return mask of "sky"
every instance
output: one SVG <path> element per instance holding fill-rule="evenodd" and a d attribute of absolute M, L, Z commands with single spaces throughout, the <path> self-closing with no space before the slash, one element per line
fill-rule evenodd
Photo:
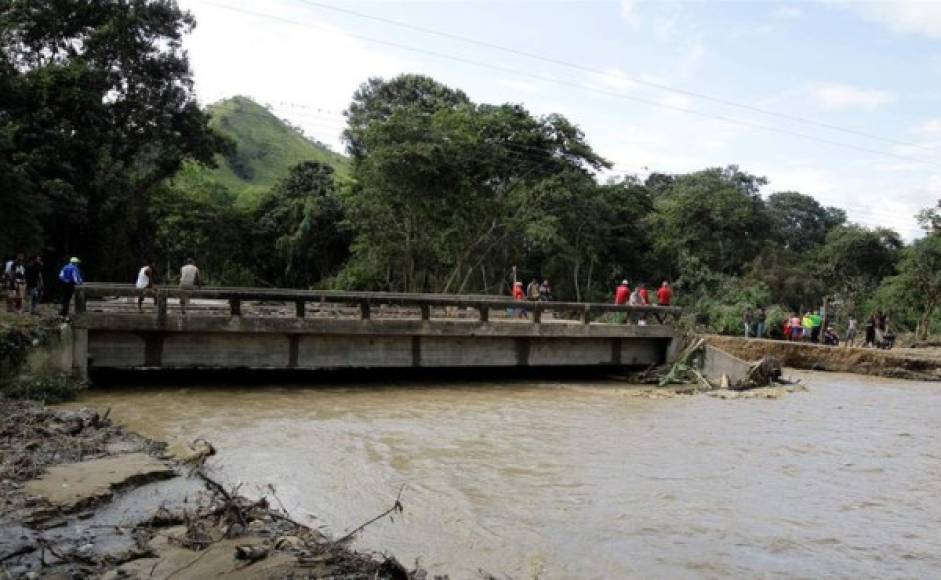
<path fill-rule="evenodd" d="M 580 127 L 595 150 L 614 163 L 613 173 L 645 176 L 650 172 L 679 173 L 732 164 L 770 180 L 764 192 L 799 191 L 846 210 L 851 220 L 864 225 L 892 227 L 909 240 L 922 235 L 913 214 L 941 200 L 941 1 L 858 2 L 849 0 L 761 1 L 492 1 L 180 0 L 180 5 L 194 14 L 198 26 L 185 40 L 200 101 L 207 104 L 237 94 L 250 96 L 331 148 L 342 152 L 343 112 L 356 88 L 368 78 L 420 72 L 467 93 L 475 102 L 522 104 L 536 115 L 560 113 Z"/>

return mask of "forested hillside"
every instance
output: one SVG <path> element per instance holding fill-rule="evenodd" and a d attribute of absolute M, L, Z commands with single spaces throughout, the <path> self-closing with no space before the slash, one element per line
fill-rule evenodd
<path fill-rule="evenodd" d="M 315 161 L 330 165 L 340 179 L 349 178 L 349 159 L 310 139 L 249 97 L 235 96 L 216 103 L 207 108 L 210 118 L 209 127 L 231 141 L 234 146 L 230 151 L 217 157 L 217 168 L 209 168 L 193 163 L 187 164 L 173 182 L 184 190 L 205 179 L 214 180 L 239 196 L 240 204 L 254 205 L 261 194 L 267 191 L 280 179 L 286 177 L 291 167 L 303 161 Z"/>

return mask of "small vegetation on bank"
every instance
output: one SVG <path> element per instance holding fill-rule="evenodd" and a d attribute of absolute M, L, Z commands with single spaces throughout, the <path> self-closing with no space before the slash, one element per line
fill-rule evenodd
<path fill-rule="evenodd" d="M 54 403 L 73 399 L 81 386 L 70 375 L 51 363 L 51 357 L 56 356 L 51 350 L 59 338 L 58 322 L 54 319 L 0 314 L 0 396 L 11 399 L 27 399 Z"/>

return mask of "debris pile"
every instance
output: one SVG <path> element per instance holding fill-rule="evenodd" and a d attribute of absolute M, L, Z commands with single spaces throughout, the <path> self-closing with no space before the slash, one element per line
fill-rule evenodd
<path fill-rule="evenodd" d="M 158 578 L 255 577 L 425 578 L 421 569 L 409 570 L 393 558 L 356 552 L 349 546 L 353 538 L 370 523 L 402 512 L 401 491 L 390 508 L 336 541 L 317 530 L 293 519 L 284 508 L 272 484 L 261 498 L 251 499 L 239 493 L 239 487 L 229 489 L 209 475 L 204 461 L 216 452 L 208 441 L 196 440 L 183 460 L 172 460 L 163 454 L 166 446 L 127 432 L 91 410 L 66 411 L 49 409 L 33 402 L 0 400 L 0 534 L 0 577 L 33 578 L 50 576 L 119 578 L 138 577 Z M 129 518 L 127 506 L 148 506 L 156 485 L 172 490 L 151 509 L 141 510 L 141 517 Z M 88 473 L 103 472 L 96 483 Z M 109 463 L 107 469 L 96 469 L 97 463 Z M 121 471 L 125 463 L 137 470 Z"/>

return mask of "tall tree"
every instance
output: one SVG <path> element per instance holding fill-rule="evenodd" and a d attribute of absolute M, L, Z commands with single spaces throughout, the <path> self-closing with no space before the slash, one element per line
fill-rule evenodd
<path fill-rule="evenodd" d="M 371 123 L 387 121 L 395 112 L 406 111 L 413 115 L 429 115 L 441 110 L 458 108 L 470 103 L 469 99 L 462 91 L 450 88 L 426 76 L 415 74 L 403 74 L 390 80 L 375 77 L 362 84 L 353 95 L 352 102 L 345 113 L 348 125 L 343 134 L 344 139 L 347 143 L 347 150 L 354 160 L 361 160 L 367 153 L 365 134 Z"/>
<path fill-rule="evenodd" d="M 269 245 L 274 239 L 275 259 L 259 263 L 259 268 L 270 273 L 269 281 L 284 286 L 306 288 L 333 274 L 348 255 L 349 241 L 347 233 L 342 227 L 344 217 L 342 205 L 338 195 L 332 167 L 318 162 L 310 161 L 300 163 L 292 168 L 288 176 L 275 186 L 258 206 L 256 232 L 261 244 Z"/>
<path fill-rule="evenodd" d="M 791 191 L 774 193 L 769 196 L 767 204 L 777 242 L 787 248 L 800 253 L 821 245 L 826 241 L 827 233 L 846 222 L 846 211 L 833 207 L 824 207 L 811 196 Z"/>
<path fill-rule="evenodd" d="M 749 262 L 757 255 L 769 233 L 769 217 L 759 190 L 766 180 L 739 170 L 735 165 L 725 168 L 714 168 L 677 177 L 655 197 L 657 213 L 655 220 L 654 242 L 659 254 L 675 264 L 683 253 L 696 256 L 707 266 L 718 272 L 729 274 L 740 274 Z"/>
<path fill-rule="evenodd" d="M 208 117 L 199 109 L 192 91 L 192 78 L 181 38 L 194 27 L 193 17 L 168 0 L 58 0 L 47 2 L 11 0 L 0 4 L 0 41 L 7 64 L 8 96 L 0 101 L 0 117 L 16 153 L 6 153 L 0 165 L 13 165 L 23 179 L 15 183 L 14 196 L 37 196 L 37 202 L 16 211 L 26 221 L 36 216 L 22 216 L 23 212 L 46 210 L 39 216 L 46 225 L 47 245 L 55 252 L 69 251 L 86 254 L 91 270 L 119 270 L 119 259 L 108 260 L 105 248 L 122 247 L 131 252 L 142 252 L 140 230 L 145 228 L 147 192 L 175 173 L 186 157 L 210 164 L 214 153 L 224 148 L 224 142 L 208 129 Z"/>

